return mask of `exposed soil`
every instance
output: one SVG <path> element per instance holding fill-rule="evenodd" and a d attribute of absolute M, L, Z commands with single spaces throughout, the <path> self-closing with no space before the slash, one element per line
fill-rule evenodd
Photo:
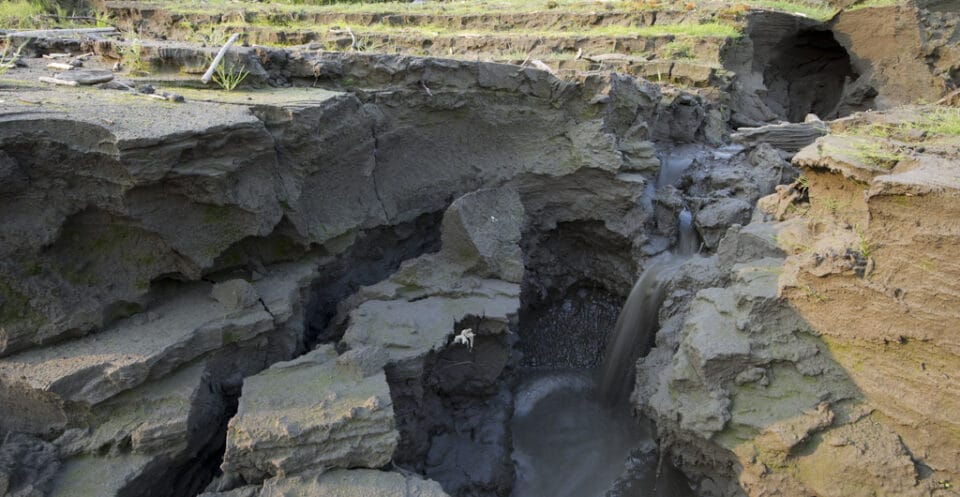
<path fill-rule="evenodd" d="M 847 10 L 827 23 L 773 11 L 731 12 L 718 4 L 699 9 L 403 14 L 237 11 L 185 14 L 134 2 L 105 2 L 119 24 L 153 40 L 102 36 L 33 39 L 0 84 L 0 494 L 15 497 L 264 497 L 278 495 L 396 495 L 406 497 L 608 497 L 785 495 L 949 497 L 960 472 L 958 340 L 951 325 L 958 317 L 957 147 L 956 108 L 893 106 L 921 98 L 935 101 L 960 84 L 960 6 L 953 0 Z M 247 45 L 231 49 L 226 63 L 250 71 L 238 90 L 221 92 L 195 82 L 216 46 L 200 46 L 198 36 L 243 24 Z M 588 29 L 608 26 L 667 27 L 729 21 L 743 36 L 598 36 Z M 101 88 L 44 85 L 55 50 L 115 79 Z M 670 263 L 655 285 L 642 280 L 665 261 Z M 427 33 L 431 27 L 484 34 Z"/>

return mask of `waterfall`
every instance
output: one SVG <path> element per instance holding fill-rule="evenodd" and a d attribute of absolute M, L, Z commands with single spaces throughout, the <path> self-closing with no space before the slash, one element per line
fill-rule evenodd
<path fill-rule="evenodd" d="M 659 326 L 658 313 L 665 296 L 666 284 L 679 265 L 698 251 L 699 241 L 692 225 L 692 214 L 685 208 L 678 216 L 679 238 L 675 250 L 651 260 L 636 282 L 619 314 L 612 334 L 608 342 L 600 372 L 599 388 L 602 398 L 609 403 L 616 403 L 627 399 L 633 386 L 634 365 L 638 358 L 647 354 L 654 343 L 654 338 Z"/>
<path fill-rule="evenodd" d="M 699 252 L 699 241 L 692 223 L 692 215 L 689 210 L 685 209 L 680 212 L 678 219 L 679 240 L 676 249 L 676 253 L 681 256 L 691 256 Z"/>
<path fill-rule="evenodd" d="M 653 339 L 658 327 L 658 311 L 664 297 L 666 277 L 676 268 L 679 259 L 670 253 L 657 260 L 653 260 L 643 272 L 633 287 L 619 315 L 606 349 L 602 366 L 599 387 L 601 397 L 609 403 L 615 403 L 627 398 L 633 385 L 633 365 L 637 358 L 646 354 L 653 343 Z"/>

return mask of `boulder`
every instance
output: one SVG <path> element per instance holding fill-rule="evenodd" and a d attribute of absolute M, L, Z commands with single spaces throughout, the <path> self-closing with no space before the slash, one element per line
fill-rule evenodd
<path fill-rule="evenodd" d="M 499 284 L 495 281 L 481 281 L 479 287 L 474 289 L 476 294 L 459 297 L 433 296 L 414 301 L 396 300 L 387 301 L 373 300 L 365 302 L 350 312 L 350 324 L 343 336 L 343 342 L 352 348 L 364 345 L 384 347 L 393 361 L 421 357 L 431 350 L 436 350 L 448 344 L 451 335 L 461 332 L 455 326 L 469 317 L 501 322 L 503 331 L 519 308 L 519 285 Z"/>
<path fill-rule="evenodd" d="M 224 348 L 230 350 L 229 355 L 243 360 L 227 361 L 220 367 L 222 376 L 255 373 L 271 362 L 289 357 L 302 341 L 302 317 L 298 315 L 302 292 L 316 270 L 314 260 L 271 267 L 269 274 L 254 284 L 265 304 L 233 312 L 210 297 L 210 284 L 201 282 L 177 286 L 169 297 L 149 311 L 120 321 L 103 332 L 5 358 L 0 365 L 0 430 L 57 433 L 82 410 L 101 403 L 149 380 L 163 377 L 192 361 L 217 357 Z"/>
<path fill-rule="evenodd" d="M 165 378 L 145 384 L 116 396 L 94 407 L 85 419 L 85 426 L 69 429 L 55 442 L 62 457 L 71 457 L 83 454 L 119 456 L 128 452 L 144 454 L 163 454 L 172 458 L 188 450 L 196 450 L 211 437 L 209 426 L 217 424 L 225 411 L 225 406 L 216 386 L 205 372 L 205 365 L 201 363 L 184 368 Z"/>
<path fill-rule="evenodd" d="M 621 141 L 618 147 L 623 155 L 623 161 L 621 165 L 621 171 L 654 174 L 660 169 L 660 163 L 654 143 L 645 139 L 635 138 L 633 139 L 625 139 Z"/>
<path fill-rule="evenodd" d="M 7 435 L 0 446 L 0 495 L 7 497 L 45 497 L 50 487 L 50 482 L 60 467 L 60 463 L 55 446 L 31 435 L 22 433 L 12 433 Z"/>
<path fill-rule="evenodd" d="M 453 202 L 444 215 L 441 238 L 441 254 L 462 264 L 467 271 L 482 277 L 495 278 L 519 284 L 523 274 L 523 261 L 519 245 L 525 212 L 517 190 L 508 187 L 475 191 L 461 197 Z"/>
<path fill-rule="evenodd" d="M 765 144 L 787 152 L 794 153 L 811 144 L 818 138 L 827 134 L 829 130 L 821 120 L 812 120 L 804 123 L 784 123 L 767 125 L 756 127 L 742 127 L 730 136 L 734 141 L 748 147 L 755 147 Z"/>
<path fill-rule="evenodd" d="M 72 70 L 57 74 L 55 78 L 59 80 L 75 82 L 81 85 L 93 85 L 108 82 L 114 79 L 114 73 L 104 70 Z"/>
<path fill-rule="evenodd" d="M 262 487 L 248 486 L 226 492 L 204 493 L 199 497 L 297 497 L 312 496 L 335 497 L 448 497 L 437 482 L 423 479 L 415 475 L 403 475 L 399 473 L 362 469 L 352 469 L 300 475 L 284 478 L 275 478 L 265 481 Z"/>
<path fill-rule="evenodd" d="M 205 363 L 196 363 L 158 381 L 150 382 L 116 396 L 98 405 L 54 442 L 65 461 L 53 480 L 51 495 L 77 497 L 114 497 L 182 494 L 195 484 L 194 475 L 204 470 L 195 462 L 205 457 L 208 444 L 218 433 L 210 427 L 220 425 L 224 420 L 226 406 L 219 387 L 206 371 Z M 170 489 L 169 493 L 157 493 L 158 485 Z"/>
<path fill-rule="evenodd" d="M 379 468 L 390 462 L 398 440 L 389 388 L 382 368 L 387 356 L 370 351 L 358 350 L 349 351 L 339 360 L 332 346 L 327 345 L 294 360 L 275 364 L 261 373 L 245 380 L 237 414 L 229 423 L 226 450 L 222 467 L 225 474 L 242 476 L 245 482 L 254 483 L 275 476 L 283 477 L 319 467 L 334 468 Z"/>
<path fill-rule="evenodd" d="M 753 208 L 751 204 L 739 198 L 733 197 L 723 197 L 710 200 L 699 208 L 694 217 L 694 224 L 705 246 L 709 248 L 716 248 L 727 227 L 733 224 L 746 224 L 750 219 Z"/>
<path fill-rule="evenodd" d="M 226 308 L 233 311 L 239 311 L 256 305 L 260 297 L 254 287 L 250 283 L 245 280 L 239 279 L 235 279 L 214 284 L 210 296 Z"/>
<path fill-rule="evenodd" d="M 117 457 L 107 456 L 85 455 L 71 459 L 65 463 L 54 479 L 48 497 L 123 497 L 127 495 L 141 495 L 152 486 L 139 481 L 142 477 L 156 484 L 170 484 L 150 479 L 159 468 L 153 466 L 158 460 L 153 456 L 141 454 L 125 454 Z"/>

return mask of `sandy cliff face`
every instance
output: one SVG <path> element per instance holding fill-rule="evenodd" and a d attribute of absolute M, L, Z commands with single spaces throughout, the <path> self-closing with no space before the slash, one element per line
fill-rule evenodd
<path fill-rule="evenodd" d="M 955 110 L 906 108 L 887 114 L 867 114 L 833 123 L 833 132 L 798 152 L 792 162 L 802 170 L 798 182 L 761 201 L 750 225 L 728 231 L 715 256 L 686 263 L 661 314 L 663 325 L 656 349 L 640 362 L 635 400 L 656 418 L 676 457 L 701 475 L 701 490 L 713 495 L 951 495 L 960 445 L 955 417 L 957 378 L 957 265 L 952 261 L 960 241 L 956 220 L 960 180 L 955 136 L 932 129 L 937 115 L 952 116 Z"/>
<path fill-rule="evenodd" d="M 946 140 L 932 132 L 919 143 L 911 143 L 900 149 L 898 163 L 879 168 L 875 159 L 826 140 L 803 151 L 794 160 L 810 174 L 810 253 L 797 254 L 788 260 L 789 271 L 781 281 L 787 301 L 821 334 L 835 360 L 842 365 L 863 395 L 880 424 L 896 432 L 917 462 L 918 475 L 935 481 L 956 478 L 960 456 L 960 426 L 952 414 L 959 407 L 957 399 L 958 352 L 960 341 L 955 324 L 960 311 L 956 301 L 960 270 L 955 260 L 960 234 L 957 219 L 960 195 L 960 174 L 955 137 Z M 912 109 L 873 119 L 872 126 L 897 126 L 906 121 L 923 121 L 922 113 L 937 111 Z M 848 130 L 861 123 L 847 123 Z"/>

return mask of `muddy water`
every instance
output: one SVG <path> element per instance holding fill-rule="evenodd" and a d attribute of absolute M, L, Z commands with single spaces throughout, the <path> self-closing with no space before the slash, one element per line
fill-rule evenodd
<path fill-rule="evenodd" d="M 515 396 L 515 413 L 511 423 L 514 445 L 513 458 L 516 464 L 516 481 L 511 497 L 694 497 L 686 478 L 666 460 L 662 461 L 658 457 L 651 422 L 632 416 L 625 402 L 612 406 L 597 396 L 594 371 L 539 371 L 521 384 Z"/>
<path fill-rule="evenodd" d="M 603 398 L 610 404 L 615 404 L 628 398 L 633 385 L 633 365 L 637 359 L 646 353 L 653 344 L 653 339 L 658 327 L 658 311 L 664 297 L 666 282 L 679 263 L 678 258 L 669 253 L 650 261 L 631 291 L 619 315 L 605 353 L 601 369 L 599 389 Z"/>
<path fill-rule="evenodd" d="M 537 372 L 526 379 L 517 392 L 512 428 L 517 477 L 512 497 L 602 497 L 625 471 L 625 463 L 632 450 L 652 444 L 651 432 L 641 427 L 625 405 L 611 406 L 597 399 L 593 374 L 588 371 Z"/>

